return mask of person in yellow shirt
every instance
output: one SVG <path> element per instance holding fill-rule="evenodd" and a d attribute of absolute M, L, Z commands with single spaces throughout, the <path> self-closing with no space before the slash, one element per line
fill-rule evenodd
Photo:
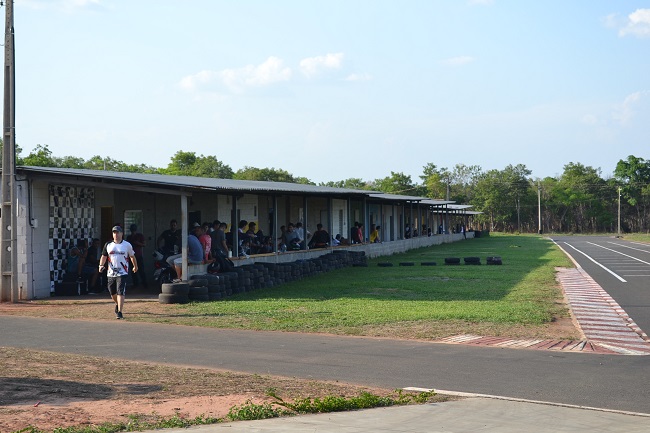
<path fill-rule="evenodd" d="M 375 226 L 373 225 L 374 228 L 371 231 L 369 241 L 370 239 L 370 243 L 377 243 L 381 242 L 379 234 L 380 226 Z"/>

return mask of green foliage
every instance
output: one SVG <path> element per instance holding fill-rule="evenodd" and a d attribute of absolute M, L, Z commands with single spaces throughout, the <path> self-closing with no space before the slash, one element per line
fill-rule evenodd
<path fill-rule="evenodd" d="M 273 407 L 272 403 L 254 404 L 251 400 L 247 400 L 247 402 L 242 405 L 232 407 L 227 414 L 227 418 L 234 421 L 251 420 L 258 420 L 272 418 L 276 418 L 281 416 L 290 415 L 291 413 L 279 408 Z"/>
<path fill-rule="evenodd" d="M 296 183 L 296 179 L 290 173 L 283 169 L 267 168 L 261 168 L 246 166 L 238 171 L 234 174 L 233 178 L 239 180 L 269 181 L 278 182 Z"/>
<path fill-rule="evenodd" d="M 337 412 L 398 405 L 404 405 L 414 403 L 422 404 L 435 395 L 435 392 L 409 393 L 404 393 L 403 390 L 396 390 L 396 396 L 378 396 L 368 392 L 363 392 L 358 397 L 327 396 L 323 398 L 299 398 L 292 402 L 286 402 L 274 393 L 269 393 L 270 396 L 276 399 L 277 404 L 284 407 L 297 414 L 307 414 Z"/>
<path fill-rule="evenodd" d="M 412 181 L 410 175 L 406 175 L 403 173 L 398 173 L 391 171 L 391 175 L 381 179 L 376 179 L 371 187 L 373 189 L 384 192 L 393 194 L 410 195 L 416 195 L 416 186 Z"/>
<path fill-rule="evenodd" d="M 203 156 L 205 155 L 196 156 L 195 152 L 178 151 L 171 159 L 171 161 L 165 169 L 160 170 L 161 174 L 216 178 L 229 179 L 233 177 L 233 171 L 229 166 L 221 162 L 214 156 Z"/>

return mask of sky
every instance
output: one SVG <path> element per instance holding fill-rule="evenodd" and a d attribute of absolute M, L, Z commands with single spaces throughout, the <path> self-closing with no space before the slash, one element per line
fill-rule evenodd
<path fill-rule="evenodd" d="M 273 0 L 14 0 L 16 62 L 16 141 L 25 156 L 38 145 L 47 145 L 54 156 L 107 157 L 129 163 L 165 167 L 179 150 L 214 156 L 235 171 L 246 166 L 278 168 L 319 183 L 354 178 L 372 180 L 403 172 L 417 182 L 427 162 L 449 169 L 458 164 L 479 165 L 485 171 L 523 163 L 537 179 L 561 174 L 565 165 L 572 162 L 601 169 L 603 177 L 610 177 L 618 161 L 631 155 L 650 160 L 650 5 L 647 1 L 393 0 Z"/>

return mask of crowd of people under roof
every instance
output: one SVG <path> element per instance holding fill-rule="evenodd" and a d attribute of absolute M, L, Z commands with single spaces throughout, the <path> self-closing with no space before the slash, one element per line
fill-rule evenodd
<path fill-rule="evenodd" d="M 302 222 L 283 224 L 277 237 L 267 235 L 253 222 L 242 220 L 237 224 L 237 247 L 233 248 L 234 238 L 233 230 L 227 231 L 228 227 L 227 223 L 216 220 L 212 222 L 193 223 L 187 239 L 188 247 L 187 260 L 188 264 L 203 264 L 210 263 L 233 256 L 244 258 L 254 255 L 311 249 L 367 243 L 381 243 L 381 229 L 379 225 L 371 224 L 368 239 L 364 238 L 364 223 L 355 222 L 348 238 L 341 235 L 331 236 L 319 222 L 316 226 L 316 230 L 313 234 L 304 228 Z M 69 250 L 66 262 L 66 275 L 87 278 L 91 287 L 95 287 L 99 277 L 97 264 L 102 252 L 100 240 L 95 238 L 89 247 L 86 240 L 81 240 Z M 161 233 L 156 241 L 156 245 L 180 279 L 182 271 L 182 236 L 176 220 L 172 218 L 169 228 Z M 143 249 L 146 245 L 145 237 L 138 230 L 137 225 L 132 224 L 126 240 L 132 244 L 139 267 L 143 269 Z M 145 272 L 134 274 L 134 285 L 148 286 Z M 404 238 L 418 237 L 417 227 L 413 231 L 407 222 L 404 231 Z M 425 236 L 432 236 L 432 229 L 423 224 L 421 233 Z M 441 224 L 438 228 L 439 235 L 444 232 Z M 458 231 L 465 234 L 465 227 L 461 226 Z"/>

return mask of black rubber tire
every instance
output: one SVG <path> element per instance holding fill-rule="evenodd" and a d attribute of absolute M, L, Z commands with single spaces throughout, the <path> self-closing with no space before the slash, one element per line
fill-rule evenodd
<path fill-rule="evenodd" d="M 438 264 L 435 262 L 421 262 L 421 266 L 435 266 Z"/>
<path fill-rule="evenodd" d="M 189 285 L 186 283 L 166 283 L 161 286 L 162 294 L 179 295 L 183 296 L 187 296 L 189 292 Z"/>
<path fill-rule="evenodd" d="M 209 293 L 208 288 L 207 286 L 202 286 L 198 287 L 190 287 L 188 295 L 191 298 L 197 296 L 201 296 L 206 295 Z"/>
<path fill-rule="evenodd" d="M 204 294 L 206 295 L 198 295 L 190 296 L 188 297 L 191 302 L 206 302 L 210 301 L 210 298 L 208 294 Z"/>
<path fill-rule="evenodd" d="M 380 267 L 392 267 L 393 265 L 393 263 L 387 262 L 379 262 L 378 265 Z"/>
<path fill-rule="evenodd" d="M 192 287 L 200 287 L 207 286 L 208 284 L 208 280 L 205 278 L 195 278 L 197 279 L 192 279 L 188 281 L 189 286 Z"/>
<path fill-rule="evenodd" d="M 400 261 L 399 266 L 414 266 L 414 262 L 401 262 Z"/>
<path fill-rule="evenodd" d="M 444 261 L 446 265 L 456 265 L 460 264 L 460 258 L 450 257 L 449 258 L 445 258 Z"/>
<path fill-rule="evenodd" d="M 190 302 L 189 297 L 187 296 L 174 294 L 170 294 L 160 293 L 159 296 L 159 303 L 164 304 L 185 304 Z"/>

